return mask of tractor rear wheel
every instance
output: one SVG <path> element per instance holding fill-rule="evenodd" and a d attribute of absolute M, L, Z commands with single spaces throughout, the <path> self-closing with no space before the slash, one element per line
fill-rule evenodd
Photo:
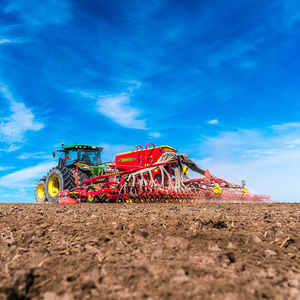
<path fill-rule="evenodd" d="M 47 202 L 45 191 L 45 179 L 40 179 L 37 184 L 36 187 L 35 192 L 35 196 L 36 202 L 41 203 Z"/>
<path fill-rule="evenodd" d="M 78 187 L 80 187 L 80 188 L 84 187 L 84 180 L 88 179 L 89 177 L 86 173 L 80 170 L 78 170 Z M 75 179 L 75 185 L 77 182 L 77 174 L 76 170 L 73 170 L 73 175 Z"/>
<path fill-rule="evenodd" d="M 59 191 L 67 189 L 70 190 L 74 188 L 75 188 L 75 180 L 71 170 L 66 167 L 62 166 L 63 167 L 58 167 L 54 168 L 48 173 L 45 184 L 45 193 L 47 198 L 49 202 L 53 203 L 57 203 L 58 201 L 58 195 L 57 195 Z"/>

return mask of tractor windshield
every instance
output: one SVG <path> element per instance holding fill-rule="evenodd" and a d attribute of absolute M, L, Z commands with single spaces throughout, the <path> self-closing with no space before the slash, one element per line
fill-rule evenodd
<path fill-rule="evenodd" d="M 66 156 L 68 159 L 66 160 L 66 164 L 69 165 L 73 164 L 73 163 L 78 161 L 78 152 L 73 150 L 68 151 L 66 152 Z"/>
<path fill-rule="evenodd" d="M 94 166 L 101 164 L 101 158 L 100 151 L 85 150 L 81 150 L 80 153 L 80 161 L 84 161 L 87 165 Z"/>

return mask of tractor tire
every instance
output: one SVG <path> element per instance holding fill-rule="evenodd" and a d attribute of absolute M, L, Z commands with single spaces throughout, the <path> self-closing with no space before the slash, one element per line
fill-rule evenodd
<path fill-rule="evenodd" d="M 35 198 L 37 203 L 43 203 L 47 202 L 47 200 L 45 192 L 45 179 L 40 179 L 37 184 L 36 186 L 35 193 Z"/>
<path fill-rule="evenodd" d="M 80 170 L 78 170 L 78 187 L 82 188 L 83 186 L 84 188 L 84 180 L 88 179 L 89 178 L 90 178 L 86 173 Z M 75 186 L 77 182 L 77 173 L 75 168 L 73 171 L 74 181 L 75 179 Z"/>
<path fill-rule="evenodd" d="M 57 195 L 59 191 L 68 189 L 69 190 L 74 189 L 76 185 L 74 177 L 71 170 L 68 168 L 64 166 L 59 166 L 55 168 L 54 168 L 48 173 L 45 184 L 45 191 L 46 197 L 50 203 L 58 203 L 58 195 Z"/>

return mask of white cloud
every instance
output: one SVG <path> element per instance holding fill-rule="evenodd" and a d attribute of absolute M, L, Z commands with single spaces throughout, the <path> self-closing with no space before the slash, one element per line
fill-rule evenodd
<path fill-rule="evenodd" d="M 16 168 L 12 166 L 0 166 L 0 171 L 5 171 Z"/>
<path fill-rule="evenodd" d="M 0 84 L 0 92 L 4 98 L 10 101 L 14 101 L 13 97 L 8 88 L 2 84 Z"/>
<path fill-rule="evenodd" d="M 0 86 L 0 94 L 9 102 L 10 110 L 10 116 L 1 118 L 3 119 L 0 122 L 0 142 L 4 142 L 10 144 L 18 142 L 23 142 L 26 131 L 38 131 L 44 127 L 43 123 L 37 122 L 35 119 L 35 117 L 30 109 L 26 107 L 24 103 L 15 101 L 12 95 L 8 89 L 4 86 Z"/>
<path fill-rule="evenodd" d="M 9 39 L 0 39 L 0 44 L 12 43 L 11 42 L 11 40 Z"/>
<path fill-rule="evenodd" d="M 11 0 L 4 10 L 5 13 L 10 13 L 15 16 L 19 16 L 28 24 L 32 26 L 40 26 L 48 24 L 63 24 L 71 18 L 71 9 L 69 1 L 65 0 L 61 0 L 57 1 L 55 0 L 31 1 L 15 0 Z"/>
<path fill-rule="evenodd" d="M 126 81 L 125 84 L 126 82 L 129 86 L 128 85 L 127 89 L 129 92 L 133 92 L 135 89 L 139 89 L 141 87 L 142 83 L 138 81 L 130 80 L 132 81 Z"/>
<path fill-rule="evenodd" d="M 1 177 L 0 178 L 0 188 L 6 189 L 23 188 L 34 187 L 34 185 L 42 176 L 47 174 L 50 169 L 55 166 L 56 162 L 44 162 L 35 166 L 26 168 L 6 175 Z"/>
<path fill-rule="evenodd" d="M 256 63 L 251 57 L 250 53 L 257 50 L 256 47 L 256 43 L 259 41 L 252 41 L 250 42 L 242 39 L 240 40 L 235 40 L 228 43 L 222 44 L 223 45 L 216 44 L 214 50 L 210 56 L 208 62 L 211 67 L 218 67 L 226 63 L 230 62 L 234 62 L 236 66 L 242 69 L 251 69 L 255 67 Z"/>
<path fill-rule="evenodd" d="M 77 91 L 70 88 L 69 92 L 76 93 L 86 98 L 95 99 L 97 104 L 98 111 L 102 114 L 123 127 L 144 130 L 146 130 L 146 123 L 145 119 L 140 119 L 140 115 L 142 114 L 142 111 L 136 108 L 131 105 L 131 94 L 126 92 L 118 94 L 108 95 L 100 95 L 93 92 Z M 133 82 L 131 82 L 137 88 L 142 84 Z M 132 91 L 130 87 L 129 89 Z"/>
<path fill-rule="evenodd" d="M 146 124 L 144 119 L 139 119 L 141 111 L 135 108 L 130 105 L 130 95 L 127 93 L 120 93 L 122 94 L 104 96 L 100 96 L 97 102 L 99 112 L 100 112 L 104 115 L 112 120 L 116 123 L 124 127 L 144 130 L 148 128 L 146 128 Z"/>
<path fill-rule="evenodd" d="M 23 160 L 28 159 L 47 159 L 52 158 L 52 156 L 44 152 L 36 152 L 32 153 L 23 153 L 16 158 Z"/>
<path fill-rule="evenodd" d="M 22 43 L 26 41 L 22 39 L 15 39 L 7 38 L 3 38 L 1 39 L 0 40 L 0 45 L 5 44 L 9 44 Z"/>
<path fill-rule="evenodd" d="M 0 202 L 35 202 L 34 193 L 36 184 L 38 180 L 48 173 L 51 168 L 55 166 L 57 162 L 44 162 L 35 166 L 26 168 L 0 177 Z"/>
<path fill-rule="evenodd" d="M 7 153 L 15 151 L 21 148 L 21 146 L 17 146 L 17 145 L 12 144 L 8 147 L 4 148 L 0 148 L 0 152 L 5 152 Z"/>
<path fill-rule="evenodd" d="M 222 132 L 216 137 L 205 138 L 201 144 L 202 156 L 208 158 L 198 162 L 201 168 L 208 168 L 213 174 L 231 182 L 240 183 L 244 178 L 248 184 L 249 191 L 265 194 L 270 194 L 273 200 L 278 201 L 293 201 L 300 202 L 300 195 L 295 187 L 299 186 L 300 171 L 299 167 L 300 163 L 300 128 L 296 126 L 287 126 L 288 130 L 284 131 L 273 131 L 272 128 L 261 130 L 242 130 Z"/>
<path fill-rule="evenodd" d="M 218 123 L 218 119 L 213 119 L 209 121 L 208 120 L 208 124 L 217 125 Z"/>
<path fill-rule="evenodd" d="M 271 128 L 272 128 L 276 130 L 284 130 L 292 128 L 300 128 L 300 122 L 293 122 L 289 123 L 285 123 L 278 125 L 274 125 L 268 127 Z"/>
<path fill-rule="evenodd" d="M 149 133 L 149 135 L 155 138 L 160 138 L 161 137 L 161 133 L 157 132 L 151 132 L 153 133 Z"/>
<path fill-rule="evenodd" d="M 16 189 L 6 190 L 0 191 L 0 202 L 3 203 L 34 203 L 35 201 L 32 190 L 26 189 L 21 189 L 21 188 L 16 191 Z M 20 196 L 21 194 L 21 198 Z"/>

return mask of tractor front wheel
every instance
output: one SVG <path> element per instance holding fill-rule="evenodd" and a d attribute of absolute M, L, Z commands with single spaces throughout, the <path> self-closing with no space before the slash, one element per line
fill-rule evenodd
<path fill-rule="evenodd" d="M 47 202 L 46 198 L 45 189 L 45 179 L 40 179 L 42 180 L 39 180 L 36 186 L 35 192 L 35 196 L 36 202 L 41 203 Z"/>

